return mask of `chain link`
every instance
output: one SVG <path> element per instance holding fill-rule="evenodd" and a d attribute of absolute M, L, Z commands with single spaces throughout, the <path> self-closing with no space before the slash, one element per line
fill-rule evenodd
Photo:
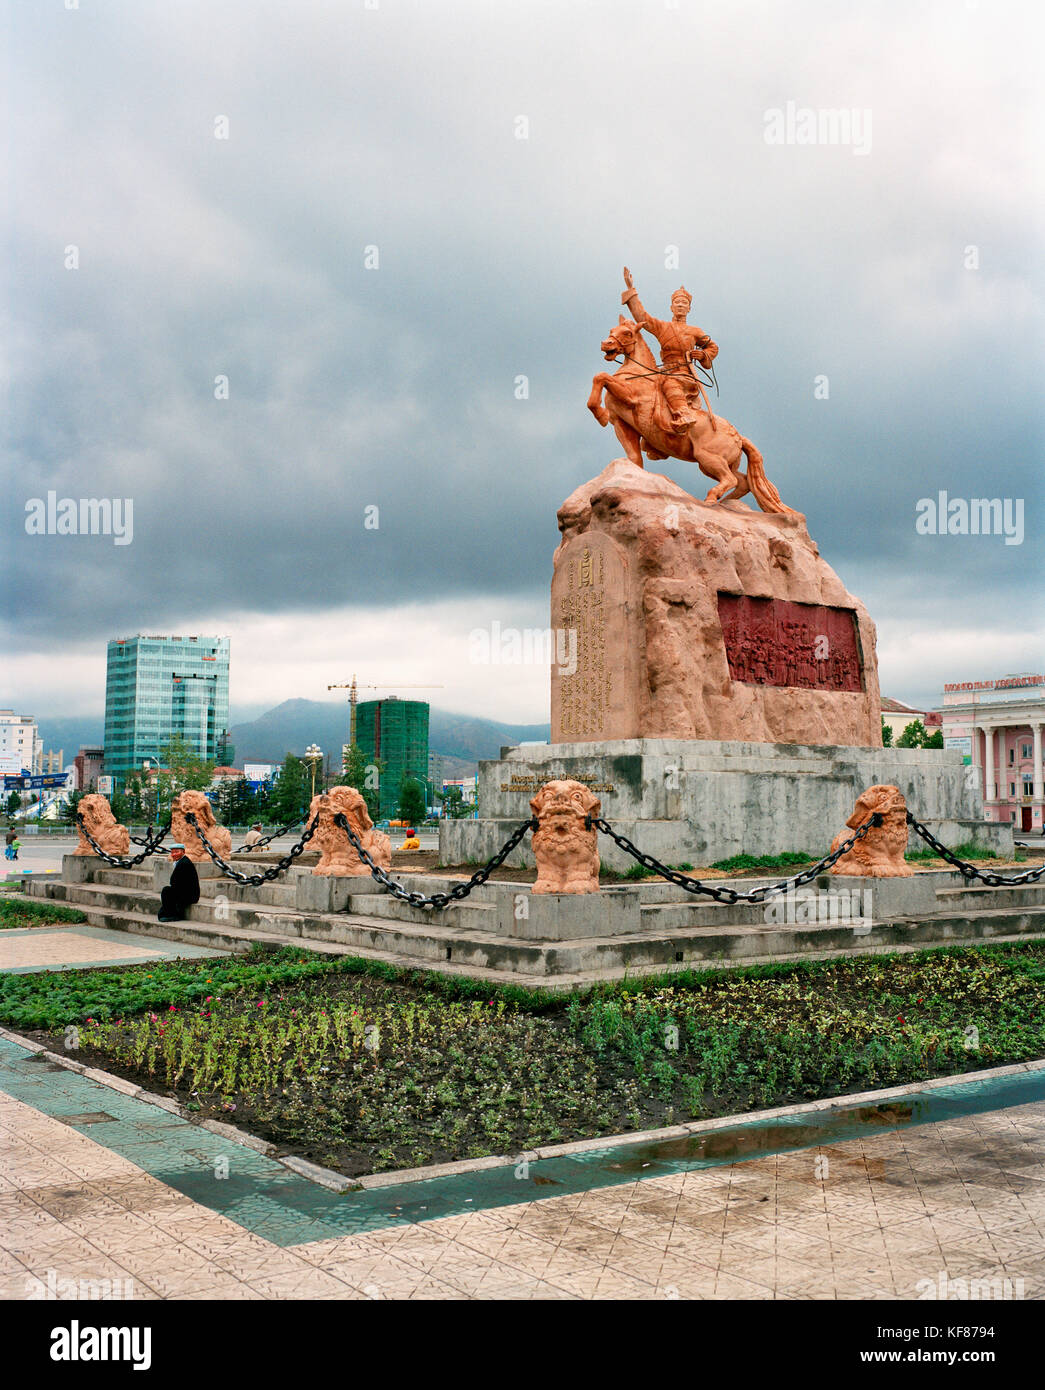
<path fill-rule="evenodd" d="M 160 829 L 158 833 L 154 833 L 151 824 L 147 829 L 145 838 L 130 836 L 131 842 L 139 845 L 146 846 L 158 844 L 170 830 L 172 822 L 168 821 L 168 823 Z"/>
<path fill-rule="evenodd" d="M 746 893 L 732 889 L 716 887 L 691 878 L 663 864 L 652 856 L 643 853 L 626 837 L 617 833 L 606 820 L 589 816 L 585 818 L 586 828 L 594 827 L 609 836 L 617 845 L 643 865 L 659 874 L 686 892 L 705 895 L 725 904 L 764 902 L 767 897 L 807 883 L 831 866 L 846 853 L 873 828 L 883 823 L 881 813 L 874 814 L 846 841 L 836 850 L 814 865 L 792 878 Z"/>
<path fill-rule="evenodd" d="M 267 845 L 273 840 L 280 837 L 295 827 L 304 823 L 306 816 L 302 815 L 292 822 L 277 830 L 259 838 L 253 845 L 242 845 L 234 853 L 249 853 L 258 850 Z"/>
<path fill-rule="evenodd" d="M 942 858 L 957 868 L 965 880 L 978 879 L 988 886 L 1015 886 L 1039 881 L 1045 874 L 1045 863 L 1033 870 L 1028 870 L 1015 875 L 1007 876 L 979 869 L 974 865 L 960 859 L 937 840 L 927 828 L 908 811 L 907 822 L 915 831 Z"/>
<path fill-rule="evenodd" d="M 131 858 L 125 859 L 102 850 L 86 827 L 82 814 L 78 812 L 76 818 L 79 829 L 93 849 L 96 855 L 111 865 L 122 868 L 132 868 L 140 864 L 150 855 L 160 852 L 162 841 L 170 829 L 170 823 L 162 829 L 156 837 L 144 840 L 134 837 L 134 843 L 146 845 L 141 853 Z"/>
<path fill-rule="evenodd" d="M 210 844 L 193 813 L 186 813 L 185 819 L 191 825 L 213 862 L 223 870 L 224 875 L 242 884 L 257 886 L 276 878 L 290 866 L 303 853 L 305 845 L 310 841 L 316 830 L 319 819 L 318 814 L 304 832 L 301 838 L 280 861 L 262 873 L 249 875 L 242 874 L 224 861 Z"/>
<path fill-rule="evenodd" d="M 372 877 L 389 891 L 396 898 L 413 906 L 425 909 L 444 909 L 454 901 L 458 901 L 468 896 L 474 888 L 485 883 L 494 869 L 500 866 L 529 830 L 538 828 L 538 820 L 534 818 L 520 823 L 499 851 L 464 884 L 458 884 L 447 894 L 437 893 L 429 897 L 406 889 L 377 864 L 363 846 L 343 813 L 334 815 L 334 823 L 344 831 L 360 859 L 370 868 Z"/>

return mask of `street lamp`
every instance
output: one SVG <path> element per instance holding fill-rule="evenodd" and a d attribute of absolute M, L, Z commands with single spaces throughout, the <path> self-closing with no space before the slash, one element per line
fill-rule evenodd
<path fill-rule="evenodd" d="M 324 755 L 317 744 L 313 743 L 306 749 L 305 760 L 309 762 L 311 767 L 312 793 L 312 798 L 315 798 L 315 789 L 316 767 L 317 763 L 321 763 Z"/>

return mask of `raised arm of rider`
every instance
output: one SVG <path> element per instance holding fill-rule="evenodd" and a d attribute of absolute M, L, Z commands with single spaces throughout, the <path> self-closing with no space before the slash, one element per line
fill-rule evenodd
<path fill-rule="evenodd" d="M 636 289 L 632 287 L 625 290 L 622 294 L 622 304 L 628 308 L 636 322 L 643 324 L 650 323 L 654 321 L 644 308 L 640 300 Z"/>

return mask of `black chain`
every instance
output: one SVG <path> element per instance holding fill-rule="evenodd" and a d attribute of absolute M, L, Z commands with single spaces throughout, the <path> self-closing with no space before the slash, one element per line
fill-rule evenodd
<path fill-rule="evenodd" d="M 86 827 L 82 814 L 78 812 L 76 818 L 79 829 L 93 849 L 96 855 L 111 865 L 123 868 L 131 868 L 140 864 L 149 856 L 160 851 L 161 842 L 170 829 L 170 824 L 164 827 L 156 837 L 147 840 L 135 839 L 135 843 L 146 845 L 141 853 L 131 858 L 126 859 L 112 855 L 101 849 Z"/>
<path fill-rule="evenodd" d="M 318 814 L 304 831 L 301 838 L 280 861 L 262 873 L 249 875 L 240 873 L 222 859 L 210 844 L 193 813 L 189 812 L 185 816 L 186 821 L 191 825 L 213 862 L 223 870 L 224 875 L 242 884 L 257 886 L 276 878 L 290 866 L 303 852 L 305 846 L 313 836 L 318 825 L 319 818 Z"/>
<path fill-rule="evenodd" d="M 243 845 L 233 852 L 238 853 L 250 853 L 262 848 L 276 838 L 280 837 L 295 827 L 304 823 L 305 818 L 303 814 L 294 821 L 271 833 L 261 837 L 252 845 Z"/>
<path fill-rule="evenodd" d="M 343 829 L 360 859 L 370 868 L 372 877 L 398 899 L 416 907 L 427 909 L 444 909 L 454 901 L 464 899 L 476 887 L 485 883 L 494 869 L 500 866 L 529 830 L 539 828 L 536 817 L 520 823 L 499 851 L 464 884 L 458 884 L 447 894 L 437 893 L 429 897 L 406 889 L 377 864 L 363 846 L 343 813 L 334 815 L 334 823 Z"/>
<path fill-rule="evenodd" d="M 644 866 L 656 872 L 687 892 L 706 895 L 717 901 L 732 905 L 739 902 L 758 903 L 775 894 L 808 883 L 844 855 L 873 828 L 882 823 L 882 814 L 874 813 L 850 838 L 824 859 L 790 879 L 746 893 L 727 888 L 720 888 L 689 877 L 663 864 L 652 856 L 644 854 L 626 837 L 615 832 L 606 820 L 589 816 L 585 818 L 586 828 L 594 827 L 606 834 L 621 848 Z"/>
<path fill-rule="evenodd" d="M 957 868 L 965 880 L 978 879 L 988 886 L 1016 886 L 1021 884 L 1037 882 L 1045 873 L 1045 862 L 1036 869 L 1009 876 L 981 870 L 974 865 L 960 859 L 938 841 L 927 828 L 908 811 L 907 821 L 920 837 L 926 841 L 939 856 Z"/>
<path fill-rule="evenodd" d="M 158 845 L 171 828 L 171 821 L 166 824 L 158 833 L 153 833 L 151 824 L 147 829 L 145 838 L 130 836 L 131 842 L 143 846 Z"/>

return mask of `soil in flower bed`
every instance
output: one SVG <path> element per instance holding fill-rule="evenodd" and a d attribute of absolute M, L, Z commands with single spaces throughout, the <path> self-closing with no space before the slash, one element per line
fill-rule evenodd
<path fill-rule="evenodd" d="M 0 1019 L 48 1019 L 38 1036 L 58 1051 L 65 1046 L 64 1024 L 77 1023 L 77 1058 L 176 1097 L 205 1117 L 224 1119 L 349 1176 L 490 1154 L 514 1155 L 539 1145 L 600 1136 L 910 1082 L 1045 1056 L 1045 942 L 1037 942 L 682 974 L 565 997 L 487 986 L 357 961 L 325 961 L 291 950 L 244 957 L 51 976 L 60 997 L 29 976 L 0 977 Z"/>

